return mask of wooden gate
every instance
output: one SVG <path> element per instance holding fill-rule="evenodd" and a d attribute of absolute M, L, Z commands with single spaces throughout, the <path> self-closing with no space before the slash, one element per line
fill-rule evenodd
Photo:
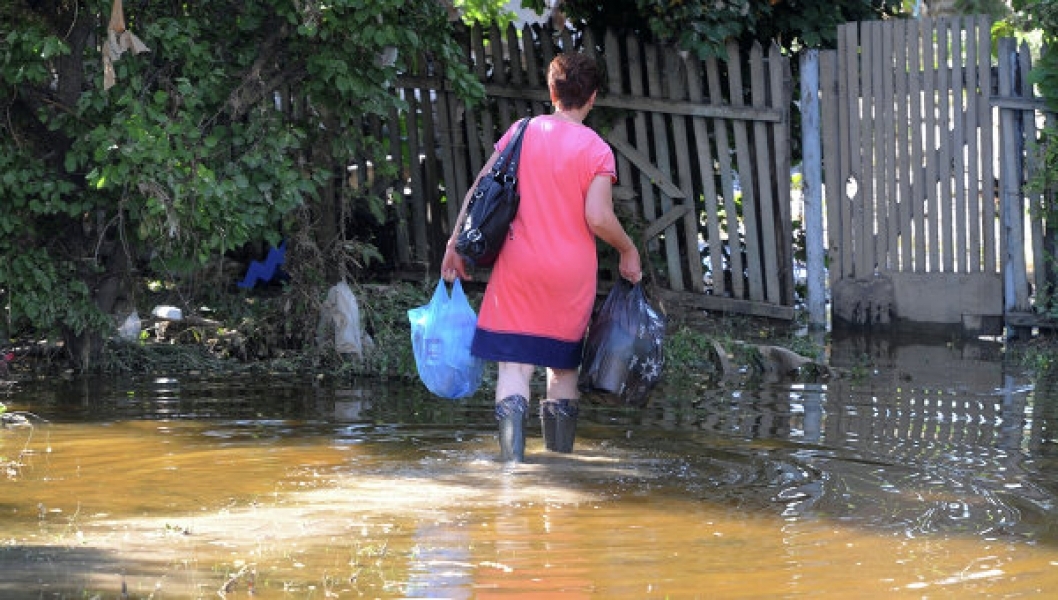
<path fill-rule="evenodd" d="M 405 234 L 399 252 L 411 262 L 425 260 L 428 268 L 435 268 L 467 188 L 504 129 L 520 117 L 549 112 L 545 70 L 553 55 L 565 51 L 592 52 L 607 69 L 607 86 L 596 102 L 588 123 L 612 145 L 618 162 L 617 210 L 631 233 L 639 239 L 644 262 L 658 294 L 668 302 L 703 309 L 738 312 L 784 319 L 795 318 L 790 207 L 790 111 L 792 91 L 789 61 L 777 48 L 753 47 L 748 53 L 730 45 L 726 60 L 699 60 L 670 48 L 641 44 L 636 38 L 607 33 L 601 41 L 588 34 L 578 39 L 534 26 L 504 30 L 475 28 L 468 32 L 468 55 L 487 92 L 484 106 L 465 107 L 436 75 L 426 72 L 410 73 L 401 81 L 403 96 L 413 100 L 404 128 L 416 145 L 407 155 L 421 157 L 411 176 L 411 203 L 397 207 Z M 616 263 L 603 249 L 602 268 Z"/>
<path fill-rule="evenodd" d="M 1040 102 L 1034 102 L 1026 76 L 1031 65 L 1026 51 L 1018 63 L 1010 40 L 1000 44 L 1002 59 L 994 69 L 988 17 L 957 18 L 854 23 L 839 27 L 839 50 L 820 54 L 823 115 L 822 122 L 831 288 L 834 320 L 865 324 L 904 320 L 923 323 L 960 324 L 970 330 L 996 333 L 1018 313 L 1030 310 L 1028 275 L 1033 255 L 1041 257 L 1042 226 L 1025 227 L 1025 216 L 1035 215 L 1022 187 L 1031 173 L 1031 152 Z"/>

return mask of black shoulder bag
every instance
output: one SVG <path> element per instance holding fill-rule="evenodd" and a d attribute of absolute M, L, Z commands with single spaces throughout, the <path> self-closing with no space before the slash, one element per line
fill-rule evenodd
<path fill-rule="evenodd" d="M 456 240 L 455 249 L 472 267 L 492 267 L 508 236 L 510 225 L 517 212 L 520 199 L 517 187 L 517 172 L 523 133 L 530 119 L 525 117 L 521 122 L 507 145 L 501 152 L 489 172 L 482 177 L 471 196 L 462 228 Z"/>

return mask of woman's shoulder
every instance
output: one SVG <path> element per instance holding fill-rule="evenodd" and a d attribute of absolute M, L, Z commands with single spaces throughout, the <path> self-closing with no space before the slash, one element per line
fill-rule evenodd
<path fill-rule="evenodd" d="M 534 133 L 541 136 L 535 140 L 552 155 L 561 154 L 567 157 L 612 153 L 610 146 L 599 133 L 590 127 L 581 123 L 577 123 L 551 115 L 540 115 L 534 117 L 528 135 L 529 139 L 534 137 Z"/>

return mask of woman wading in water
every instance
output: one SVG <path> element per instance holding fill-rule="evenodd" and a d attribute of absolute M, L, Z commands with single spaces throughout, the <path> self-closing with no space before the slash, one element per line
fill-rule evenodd
<path fill-rule="evenodd" d="M 520 206 L 503 249 L 493 267 L 480 310 L 471 354 L 498 363 L 496 405 L 501 458 L 504 462 L 524 462 L 524 425 L 529 405 L 531 381 L 536 365 L 547 368 L 546 397 L 540 400 L 540 417 L 547 450 L 567 453 L 572 451 L 579 411 L 577 382 L 583 343 L 596 296 L 597 265 L 596 236 L 620 252 L 619 274 L 634 284 L 642 278 L 640 254 L 613 212 L 612 187 L 616 179 L 615 158 L 608 144 L 583 122 L 593 107 L 601 81 L 596 61 L 584 54 L 568 53 L 557 56 L 549 65 L 547 79 L 554 113 L 533 118 L 524 133 L 518 175 Z M 470 186 L 441 264 L 442 277 L 451 283 L 455 278 L 470 279 L 463 260 L 454 247 L 473 190 Z M 513 134 L 513 126 L 496 144 L 495 151 L 477 178 L 487 173 Z"/>

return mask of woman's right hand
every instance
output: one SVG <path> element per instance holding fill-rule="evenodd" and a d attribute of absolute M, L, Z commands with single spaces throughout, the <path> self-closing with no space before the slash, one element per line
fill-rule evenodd
<path fill-rule="evenodd" d="M 634 245 L 620 253 L 619 269 L 621 276 L 633 284 L 639 283 L 643 277 L 640 255 L 637 248 Z"/>

